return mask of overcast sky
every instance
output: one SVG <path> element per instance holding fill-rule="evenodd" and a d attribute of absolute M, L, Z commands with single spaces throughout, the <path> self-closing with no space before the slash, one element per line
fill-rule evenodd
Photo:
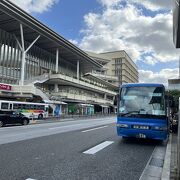
<path fill-rule="evenodd" d="M 172 25 L 172 8 L 173 0 L 95 0 L 11 0 L 36 18 L 38 19 L 67 39 L 82 49 L 95 52 L 99 52 L 120 50 L 124 50 L 129 54 L 133 61 L 138 65 L 139 71 L 140 82 L 157 82 L 166 84 L 168 78 L 178 78 L 178 57 L 180 54 L 179 50 L 176 50 L 173 44 Z"/>

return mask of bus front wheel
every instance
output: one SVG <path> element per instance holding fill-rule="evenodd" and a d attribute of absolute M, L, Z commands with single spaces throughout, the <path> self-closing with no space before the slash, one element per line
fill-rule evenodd
<path fill-rule="evenodd" d="M 124 136 L 122 136 L 122 138 L 124 141 L 128 140 L 128 137 Z"/>

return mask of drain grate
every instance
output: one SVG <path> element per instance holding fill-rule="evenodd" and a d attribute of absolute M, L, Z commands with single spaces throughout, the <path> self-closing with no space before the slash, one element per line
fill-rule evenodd
<path fill-rule="evenodd" d="M 163 167 L 164 161 L 164 160 L 156 158 L 152 158 L 149 164 L 149 165 L 159 167 Z"/>

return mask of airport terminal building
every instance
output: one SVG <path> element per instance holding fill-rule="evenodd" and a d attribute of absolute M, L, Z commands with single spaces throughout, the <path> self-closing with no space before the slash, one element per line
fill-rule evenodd
<path fill-rule="evenodd" d="M 49 28 L 15 5 L 7 0 L 2 0 L 0 3 L 0 99 L 9 99 L 13 100 L 49 103 L 52 109 L 57 105 L 62 106 L 62 113 L 84 114 L 105 113 L 112 113 L 116 110 L 115 100 L 118 90 L 117 84 L 115 84 L 102 78 L 95 76 L 89 72 L 100 71 L 103 67 L 102 63 L 96 60 Z"/>

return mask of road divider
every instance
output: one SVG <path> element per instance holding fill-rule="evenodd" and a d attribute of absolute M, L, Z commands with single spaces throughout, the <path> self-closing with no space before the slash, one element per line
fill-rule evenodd
<path fill-rule="evenodd" d="M 90 148 L 90 149 L 83 152 L 85 154 L 94 154 L 98 152 L 108 146 L 112 144 L 113 143 L 115 142 L 113 141 L 106 141 L 102 143 L 93 147 L 94 148 Z"/>
<path fill-rule="evenodd" d="M 86 130 L 82 131 L 83 133 L 91 131 L 100 129 L 108 127 L 109 126 L 100 126 L 102 127 L 98 127 Z"/>

